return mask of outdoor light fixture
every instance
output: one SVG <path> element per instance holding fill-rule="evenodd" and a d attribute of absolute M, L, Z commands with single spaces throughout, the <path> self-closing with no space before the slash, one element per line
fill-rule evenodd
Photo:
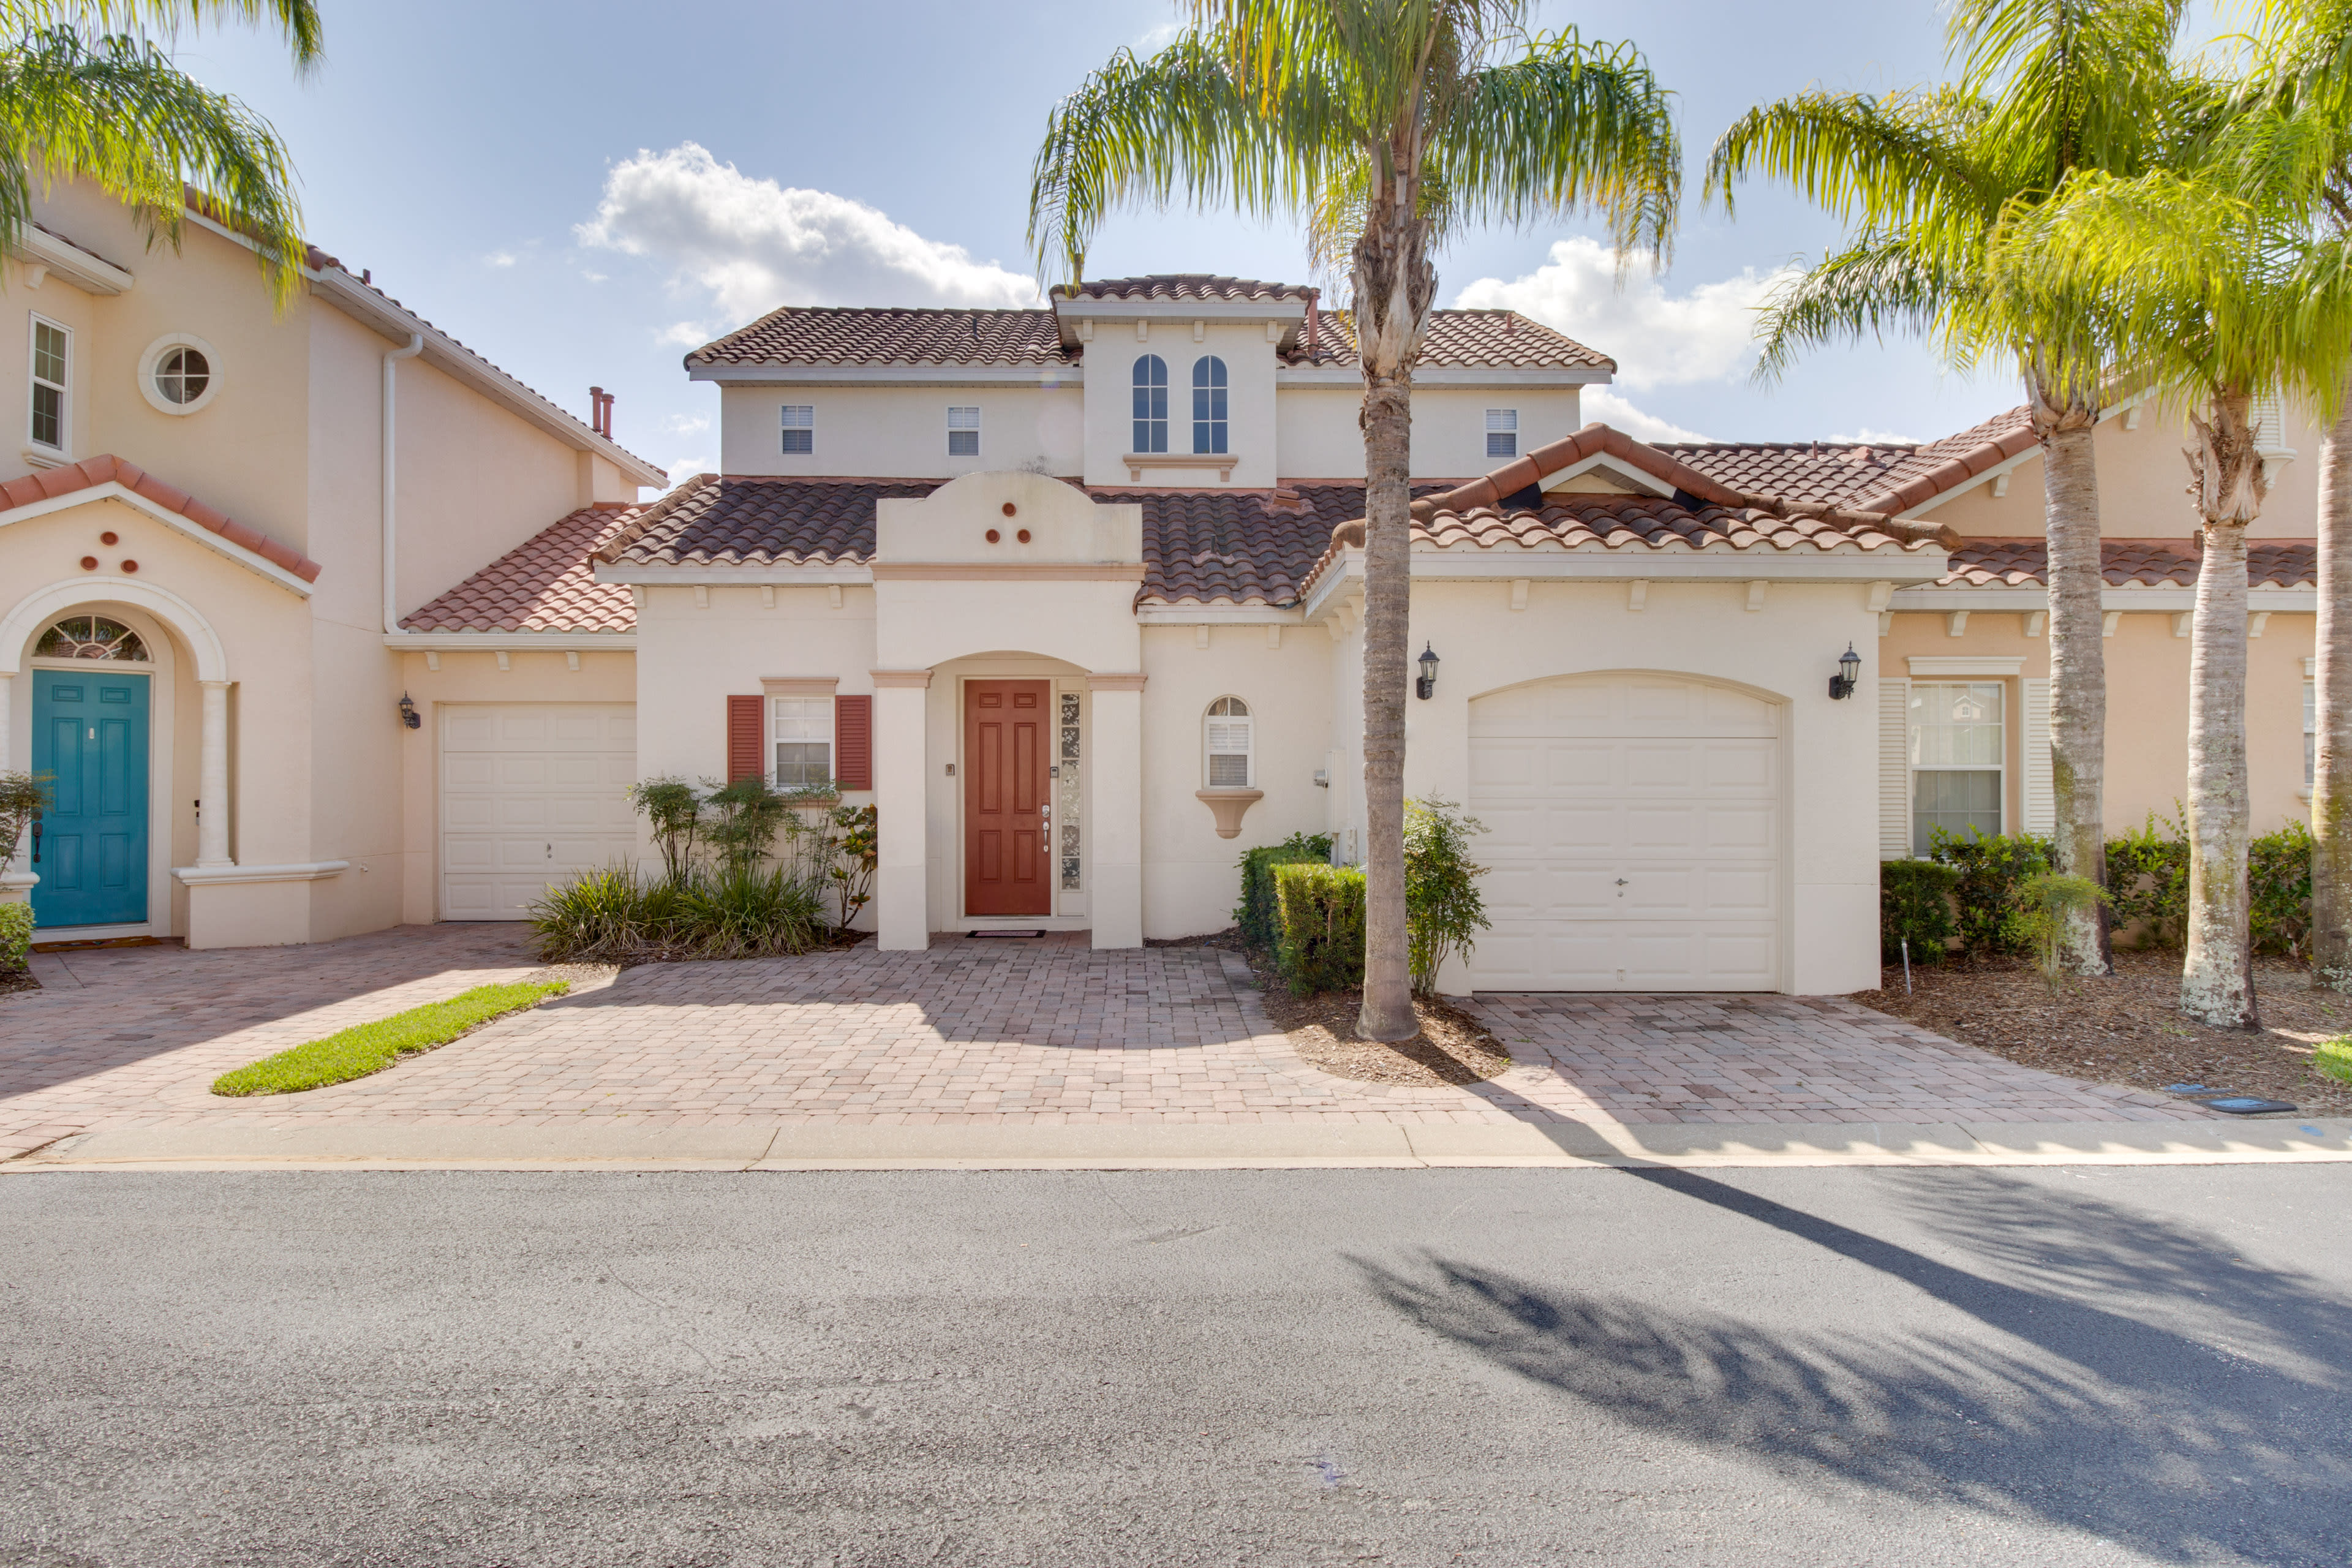
<path fill-rule="evenodd" d="M 413 731 L 421 728 L 421 718 L 409 695 L 404 692 L 397 704 L 401 721 L 404 727 Z"/>
<path fill-rule="evenodd" d="M 1829 695 L 1833 700 L 1844 700 L 1852 697 L 1857 688 L 1862 660 L 1850 642 L 1847 651 L 1838 660 L 1839 673 L 1831 677 L 1829 682 Z"/>
<path fill-rule="evenodd" d="M 1440 660 L 1426 641 L 1424 650 L 1418 659 L 1420 674 L 1416 683 L 1416 696 L 1422 700 L 1430 700 L 1433 695 Z"/>

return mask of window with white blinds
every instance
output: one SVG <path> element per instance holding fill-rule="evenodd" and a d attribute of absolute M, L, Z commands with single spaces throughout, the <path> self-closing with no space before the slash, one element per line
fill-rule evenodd
<path fill-rule="evenodd" d="M 1253 721 L 1246 704 L 1240 699 L 1227 697 L 1210 704 L 1205 719 L 1206 784 L 1211 788 L 1246 788 L 1252 786 L 1254 771 Z"/>
<path fill-rule="evenodd" d="M 2004 685 L 1999 681 L 1946 682 L 1915 681 L 1909 689 L 1908 752 L 1913 787 L 1913 854 L 1929 854 L 1935 827 L 1966 838 L 1971 830 L 1985 837 L 2001 834 L 2006 757 Z"/>
<path fill-rule="evenodd" d="M 979 407 L 950 405 L 947 411 L 947 450 L 950 457 L 978 457 L 981 452 L 981 411 Z"/>
<path fill-rule="evenodd" d="M 787 405 L 782 406 L 782 453 L 785 455 L 811 455 L 814 449 L 814 405 Z"/>
<path fill-rule="evenodd" d="M 70 337 L 66 328 L 36 317 L 32 318 L 28 437 L 32 443 L 61 452 L 65 447 L 68 410 L 68 379 Z"/>
<path fill-rule="evenodd" d="M 824 784 L 833 781 L 834 700 L 829 698 L 776 698 L 772 702 L 772 738 L 775 761 L 774 787 L 786 791 Z"/>
<path fill-rule="evenodd" d="M 1517 410 L 1514 408 L 1487 408 L 1486 412 L 1486 455 L 1489 458 L 1514 458 L 1517 456 Z"/>

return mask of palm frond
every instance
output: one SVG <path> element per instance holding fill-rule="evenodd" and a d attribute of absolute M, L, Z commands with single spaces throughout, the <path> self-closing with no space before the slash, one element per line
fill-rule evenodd
<path fill-rule="evenodd" d="M 1955 91 L 1905 90 L 1876 96 L 1812 90 L 1747 111 L 1721 134 L 1710 154 L 1704 191 L 1729 214 L 1734 208 L 1733 185 L 1742 179 L 1759 176 L 1786 182 L 1814 204 L 1865 230 L 1881 231 L 1906 226 L 1979 231 L 1990 223 L 2006 191 L 1996 173 L 1982 166 L 1970 143 L 1985 111 L 1980 103 Z"/>
<path fill-rule="evenodd" d="M 297 66 L 307 69 L 322 57 L 323 26 L 314 0 L 0 0 L 0 33 L 17 37 L 62 27 L 87 35 L 175 36 L 183 26 L 196 29 L 221 23 L 272 27 L 286 40 Z"/>
<path fill-rule="evenodd" d="M 1895 334 L 1933 340 L 1944 331 L 1948 318 L 1976 291 L 1974 271 L 1897 236 L 1864 238 L 1773 289 L 1759 314 L 1757 335 L 1762 345 L 1754 378 L 1767 383 L 1780 379 L 1803 350 L 1867 339 L 1882 342 Z"/>

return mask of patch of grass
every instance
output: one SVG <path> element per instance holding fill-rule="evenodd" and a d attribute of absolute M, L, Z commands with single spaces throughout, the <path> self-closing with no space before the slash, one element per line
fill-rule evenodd
<path fill-rule="evenodd" d="M 401 1057 L 434 1048 L 501 1016 L 530 1007 L 545 998 L 568 992 L 568 982 L 554 981 L 482 985 L 443 1002 L 425 1005 L 283 1051 L 219 1077 L 211 1087 L 215 1094 L 233 1097 L 298 1092 L 361 1078 L 386 1068 Z"/>
<path fill-rule="evenodd" d="M 2323 1076 L 2352 1085 L 2352 1036 L 2324 1042 L 2318 1045 L 2315 1054 L 2314 1066 Z"/>

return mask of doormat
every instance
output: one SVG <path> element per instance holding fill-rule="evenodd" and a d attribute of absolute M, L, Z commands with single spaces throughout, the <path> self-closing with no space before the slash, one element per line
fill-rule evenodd
<path fill-rule="evenodd" d="M 967 932 L 967 939 L 1042 939 L 1048 933 L 1042 930 L 973 930 Z"/>

